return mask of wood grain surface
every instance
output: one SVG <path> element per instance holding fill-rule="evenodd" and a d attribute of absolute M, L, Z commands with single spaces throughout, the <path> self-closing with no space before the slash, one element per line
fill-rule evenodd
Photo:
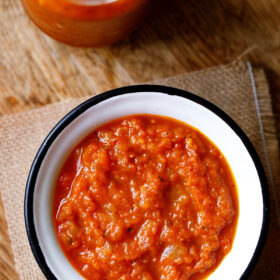
<path fill-rule="evenodd" d="M 247 56 L 253 64 L 264 68 L 268 78 L 273 101 L 273 107 L 276 118 L 278 138 L 280 135 L 280 3 L 276 0 L 172 0 L 165 0 L 155 1 L 153 11 L 141 28 L 126 40 L 110 47 L 95 49 L 83 49 L 66 46 L 56 42 L 41 33 L 26 16 L 19 0 L 0 0 L 0 115 L 13 113 L 41 106 L 70 97 L 84 96 L 132 83 L 139 83 L 230 62 L 240 56 Z M 7 280 L 13 280 L 18 279 L 13 266 L 13 260 L 6 228 L 2 205 L 0 202 L 0 279 Z M 260 279 L 260 269 L 256 269 L 250 279 Z"/>

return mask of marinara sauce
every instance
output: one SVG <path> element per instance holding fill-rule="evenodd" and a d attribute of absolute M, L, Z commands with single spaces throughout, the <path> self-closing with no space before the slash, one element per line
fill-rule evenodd
<path fill-rule="evenodd" d="M 128 36 L 139 24 L 146 12 L 149 4 L 152 0 L 21 0 L 29 16 L 40 29 L 55 39 L 64 43 L 77 46 L 92 47 L 107 45 L 114 43 Z"/>
<path fill-rule="evenodd" d="M 54 195 L 53 216 L 58 241 L 65 255 L 78 272 L 88 280 L 137 280 L 172 280 L 203 279 L 215 270 L 224 257 L 231 249 L 235 233 L 238 215 L 238 201 L 235 181 L 225 157 L 211 141 L 199 131 L 188 125 L 170 118 L 153 115 L 134 115 L 115 120 L 99 127 L 78 144 L 66 161 L 59 175 Z"/>

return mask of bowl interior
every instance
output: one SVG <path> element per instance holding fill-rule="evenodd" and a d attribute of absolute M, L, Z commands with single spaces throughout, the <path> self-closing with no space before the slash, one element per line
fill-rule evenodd
<path fill-rule="evenodd" d="M 198 129 L 212 140 L 223 153 L 231 167 L 237 183 L 239 196 L 239 218 L 233 248 L 213 274 L 207 279 L 211 280 L 229 279 L 239 279 L 247 267 L 254 253 L 261 233 L 263 218 L 263 201 L 261 183 L 253 160 L 240 138 L 227 123 L 210 110 L 195 102 L 179 96 L 156 92 L 139 92 L 115 96 L 93 106 L 71 121 L 53 141 L 44 158 L 37 176 L 33 200 L 33 213 L 35 228 L 38 240 L 46 262 L 48 266 L 57 279 L 71 279 L 76 280 L 83 279 L 75 270 L 67 260 L 60 248 L 56 238 L 52 218 L 52 198 L 57 176 L 66 158 L 77 143 L 98 126 L 113 119 L 128 115 L 142 113 L 154 114 L 172 117 L 185 122 Z"/>

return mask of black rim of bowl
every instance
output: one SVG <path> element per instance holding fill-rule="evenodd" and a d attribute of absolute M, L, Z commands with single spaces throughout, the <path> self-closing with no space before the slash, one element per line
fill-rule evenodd
<path fill-rule="evenodd" d="M 270 207 L 267 181 L 263 167 L 257 153 L 249 139 L 239 126 L 224 112 L 212 103 L 200 97 L 186 91 L 170 87 L 155 85 L 135 85 L 112 90 L 96 96 L 84 102 L 76 107 L 61 120 L 58 123 L 51 131 L 46 138 L 39 149 L 32 164 L 27 181 L 25 193 L 24 210 L 26 230 L 31 248 L 37 263 L 48 280 L 57 280 L 57 279 L 47 264 L 39 243 L 36 232 L 33 216 L 33 199 L 37 177 L 39 171 L 42 163 L 50 147 L 58 135 L 75 119 L 91 107 L 103 101 L 116 96 L 133 93 L 150 92 L 155 92 L 183 97 L 201 105 L 211 111 L 227 123 L 231 128 L 239 137 L 245 146 L 253 161 L 258 174 L 262 189 L 263 203 L 263 216 L 262 227 L 258 242 L 254 253 L 246 269 L 240 279 L 247 279 L 257 262 L 264 246 L 268 230 L 269 220 L 269 211 Z"/>

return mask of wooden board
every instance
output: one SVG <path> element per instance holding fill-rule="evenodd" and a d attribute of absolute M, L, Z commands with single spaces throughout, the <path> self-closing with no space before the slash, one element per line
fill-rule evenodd
<path fill-rule="evenodd" d="M 110 47 L 95 49 L 83 49 L 70 47 L 57 43 L 40 32 L 26 16 L 21 6 L 20 0 L 0 0 L 0 115 L 21 111 L 47 104 L 70 97 L 78 97 L 128 84 L 148 81 L 169 76 L 229 62 L 241 55 L 245 52 L 254 65 L 264 67 L 270 83 L 274 109 L 277 121 L 277 132 L 280 136 L 280 6 L 278 0 L 230 0 L 226 1 L 218 0 L 214 1 L 200 0 L 167 0 L 155 1 L 154 11 L 141 28 L 125 41 Z M 18 279 L 13 267 L 13 262 L 6 231 L 3 210 L 0 206 L 0 279 Z"/>

